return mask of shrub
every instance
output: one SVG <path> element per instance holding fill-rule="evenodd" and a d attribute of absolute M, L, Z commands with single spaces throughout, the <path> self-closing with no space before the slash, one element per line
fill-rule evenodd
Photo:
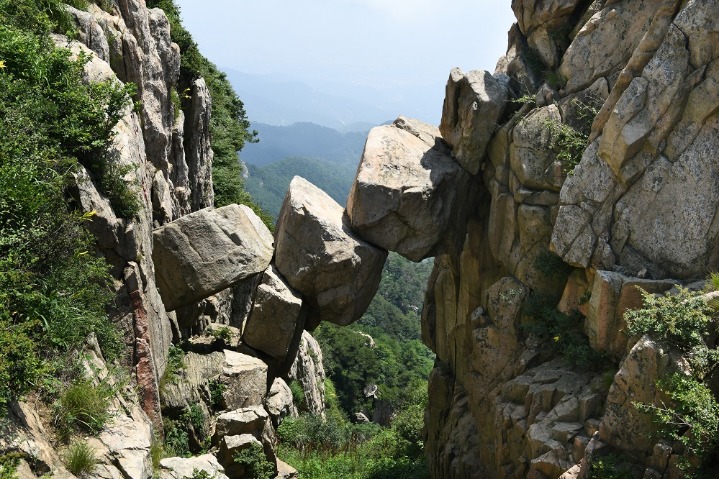
<path fill-rule="evenodd" d="M 20 461 L 22 457 L 22 453 L 16 452 L 9 452 L 11 453 L 0 454 L 0 479 L 17 479 L 16 471 Z"/>
<path fill-rule="evenodd" d="M 80 429 L 93 434 L 97 434 L 102 430 L 110 416 L 107 410 L 108 402 L 113 393 L 111 389 L 104 385 L 95 386 L 88 380 L 77 380 L 68 386 L 62 393 L 55 405 L 54 422 L 63 436 L 68 437 L 72 430 Z"/>
<path fill-rule="evenodd" d="M 80 477 L 89 476 L 94 470 L 98 462 L 93 448 L 84 441 L 80 441 L 70 446 L 65 453 L 64 458 L 64 462 L 67 469 L 73 474 Z"/>
<path fill-rule="evenodd" d="M 706 347 L 703 337 L 711 320 L 709 316 L 709 308 L 705 301 L 699 294 L 680 287 L 678 294 L 670 294 L 657 296 L 642 290 L 644 308 L 636 310 L 629 310 L 624 314 L 629 334 L 634 335 L 648 334 L 657 340 L 664 341 L 686 353 L 698 348 Z"/>
<path fill-rule="evenodd" d="M 668 395 L 670 402 L 666 403 L 662 401 L 660 406 L 648 404 L 638 404 L 637 408 L 644 412 L 650 413 L 660 428 L 659 433 L 661 437 L 669 438 L 683 444 L 689 454 L 705 460 L 719 447 L 719 404 L 709 388 L 696 379 L 678 373 L 674 373 L 658 381 L 659 389 Z"/>
<path fill-rule="evenodd" d="M 292 394 L 293 402 L 296 407 L 300 407 L 305 401 L 305 393 L 302 385 L 298 381 L 294 381 L 288 384 Z"/>
<path fill-rule="evenodd" d="M 164 419 L 163 423 L 165 434 L 164 451 L 168 456 L 187 457 L 191 455 L 188 433 L 174 421 L 168 419 Z"/>
<path fill-rule="evenodd" d="M 588 479 L 628 479 L 636 476 L 631 471 L 630 464 L 620 456 L 613 454 L 610 454 L 594 459 L 590 464 L 589 468 Z"/>
<path fill-rule="evenodd" d="M 236 453 L 234 457 L 234 462 L 242 466 L 245 471 L 245 477 L 250 477 L 256 479 L 272 479 L 275 475 L 275 467 L 273 463 L 269 461 L 265 455 L 262 445 L 253 442 L 249 447 Z"/>
<path fill-rule="evenodd" d="M 591 348 L 587 338 L 582 329 L 581 315 L 575 311 L 570 315 L 565 314 L 557 310 L 547 296 L 532 292 L 524 305 L 524 313 L 530 318 L 529 322 L 522 325 L 523 330 L 549 341 L 555 351 L 563 357 L 564 361 L 574 368 L 599 372 L 609 369 L 611 362 L 607 355 Z"/>

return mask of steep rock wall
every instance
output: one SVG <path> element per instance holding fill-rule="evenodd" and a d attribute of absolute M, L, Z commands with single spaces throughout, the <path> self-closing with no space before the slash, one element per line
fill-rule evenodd
<path fill-rule="evenodd" d="M 478 81 L 490 74 L 451 72 L 440 130 L 462 166 L 477 164 L 474 187 L 480 200 L 467 206 L 471 213 L 462 247 L 442 250 L 436 258 L 423 313 L 423 339 L 437 353 L 437 365 L 431 376 L 426 445 L 433 478 L 555 478 L 576 465 L 569 477 L 577 477 L 586 449 L 608 444 L 647 468 L 646 477 L 675 477 L 676 452 L 657 462 L 650 436 L 652 425 L 624 400 L 635 389 L 652 401 L 655 381 L 671 362 L 658 345 L 625 337 L 622 312 L 642 305 L 635 285 L 652 292 L 665 292 L 678 283 L 700 279 L 717 267 L 717 160 L 719 156 L 717 102 L 717 6 L 707 2 L 581 1 L 541 2 L 514 0 L 511 5 L 519 21 L 510 31 L 508 51 L 490 80 Z M 525 327 L 531 298 L 540 297 L 567 313 L 578 309 L 590 346 L 622 362 L 611 387 L 598 374 L 579 372 L 553 356 L 551 344 L 539 342 Z M 494 82 L 501 82 L 518 101 L 507 104 L 507 112 L 492 125 L 483 124 L 464 112 L 497 110 L 483 106 L 502 97 L 490 94 Z M 588 142 L 576 153 L 576 167 L 563 154 L 559 128 L 566 124 L 588 136 Z M 549 272 L 542 264 L 553 252 L 572 268 L 557 264 Z"/>

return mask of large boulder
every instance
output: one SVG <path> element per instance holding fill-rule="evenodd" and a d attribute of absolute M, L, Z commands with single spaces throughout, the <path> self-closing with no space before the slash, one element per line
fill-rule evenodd
<path fill-rule="evenodd" d="M 508 96 L 507 87 L 486 71 L 471 71 L 465 74 L 461 69 L 455 68 L 451 72 L 448 80 L 440 127 L 441 135 L 452 147 L 460 165 L 472 174 L 478 174 L 488 144 L 505 109 Z"/>
<path fill-rule="evenodd" d="M 272 265 L 265 272 L 259 285 L 254 299 L 254 303 L 243 334 L 243 342 L 250 347 L 268 355 L 279 365 L 285 364 L 290 354 L 289 362 L 293 360 L 304 322 L 301 297 L 290 288 Z"/>
<path fill-rule="evenodd" d="M 278 218 L 276 233 L 276 267 L 291 286 L 304 296 L 308 304 L 308 328 L 313 329 L 323 320 L 342 325 L 350 324 L 361 317 L 377 290 L 387 252 L 357 237 L 351 230 L 343 208 L 324 192 L 303 178 L 296 176 L 291 182 Z"/>
<path fill-rule="evenodd" d="M 218 209 L 207 208 L 183 217 L 153 231 L 154 247 L 152 255 L 162 299 L 167 309 L 171 311 L 210 296 L 247 277 L 264 271 L 268 266 L 272 257 L 272 235 L 256 214 L 248 206 L 232 204 Z"/>
<path fill-rule="evenodd" d="M 160 462 L 160 479 L 183 479 L 189 477 L 193 477 L 194 471 L 204 471 L 211 477 L 218 479 L 228 479 L 224 473 L 224 469 L 217 460 L 215 456 L 211 454 L 202 454 L 204 455 L 186 458 L 176 457 L 163 458 Z"/>
<path fill-rule="evenodd" d="M 233 410 L 245 407 L 257 406 L 262 404 L 267 385 L 267 365 L 259 359 L 229 350 L 207 354 L 186 353 L 183 362 L 184 368 L 176 380 L 164 385 L 161 397 L 164 408 L 171 408 L 179 412 L 189 406 L 202 401 L 209 393 L 210 382 L 223 384 L 221 402 L 220 406 L 224 409 Z"/>
<path fill-rule="evenodd" d="M 468 182 L 469 175 L 454 161 L 440 136 L 438 128 L 420 122 L 401 117 L 392 124 L 373 128 L 369 133 L 357 175 L 348 198 L 347 211 L 353 229 L 366 240 L 383 248 L 394 251 L 414 261 L 418 261 L 434 254 L 435 248 L 445 235 L 463 189 L 462 185 Z"/>

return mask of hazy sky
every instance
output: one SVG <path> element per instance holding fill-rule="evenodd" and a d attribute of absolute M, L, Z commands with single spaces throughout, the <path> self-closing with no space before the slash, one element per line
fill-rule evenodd
<path fill-rule="evenodd" d="M 353 87 L 372 88 L 400 96 L 404 88 L 426 88 L 427 95 L 442 97 L 444 84 L 452 67 L 459 66 L 465 70 L 482 69 L 493 71 L 497 60 L 506 50 L 507 32 L 514 19 L 509 0 L 299 0 L 176 0 L 182 11 L 183 22 L 200 46 L 203 53 L 220 67 L 248 73 L 284 75 L 321 88 L 329 83 L 343 84 L 349 92 Z"/>

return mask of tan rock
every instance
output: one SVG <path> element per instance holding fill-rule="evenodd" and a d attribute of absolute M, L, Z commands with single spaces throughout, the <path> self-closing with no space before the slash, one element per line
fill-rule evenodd
<path fill-rule="evenodd" d="M 460 165 L 473 175 L 478 173 L 490 139 L 505 109 L 508 95 L 506 87 L 486 71 L 471 71 L 465 74 L 462 70 L 456 68 L 451 71 L 447 85 L 440 128 L 443 137 L 452 148 Z"/>
<path fill-rule="evenodd" d="M 217 209 L 205 209 L 183 217 L 153 231 L 154 247 L 152 256 L 156 271 L 158 284 L 165 306 L 169 310 L 198 301 L 222 290 L 236 282 L 265 270 L 272 256 L 272 236 L 267 228 L 249 207 L 242 205 L 230 205 Z"/>
<path fill-rule="evenodd" d="M 295 177 L 291 183 L 278 218 L 276 233 L 275 265 L 289 284 L 303 295 L 308 305 L 308 328 L 312 329 L 323 320 L 342 325 L 350 324 L 361 317 L 376 292 L 387 253 L 359 238 L 351 231 L 348 220 L 343 213 L 343 208 L 321 190 L 301 177 Z"/>
<path fill-rule="evenodd" d="M 302 299 L 286 283 L 274 266 L 270 266 L 264 273 L 254 298 L 253 306 L 246 324 L 242 338 L 243 342 L 252 348 L 268 355 L 276 362 L 278 366 L 285 365 L 289 367 L 288 361 L 292 361 L 295 354 L 292 346 L 297 347 L 304 323 L 304 311 L 302 311 Z"/>
<path fill-rule="evenodd" d="M 347 213 L 353 230 L 364 239 L 387 250 L 395 251 L 415 262 L 431 255 L 445 235 L 462 195 L 462 185 L 468 181 L 468 176 L 453 160 L 439 136 L 439 130 L 426 124 L 400 117 L 394 124 L 373 128 L 369 133 L 357 174 L 348 198 Z"/>
<path fill-rule="evenodd" d="M 319 344 L 309 332 L 303 331 L 297 355 L 292 365 L 288 374 L 290 380 L 299 382 L 302 387 L 304 395 L 304 408 L 313 415 L 325 417 L 325 389 L 324 385 L 325 373 L 323 366 L 323 358 L 321 349 Z M 297 407 L 300 405 L 293 405 Z"/>
<path fill-rule="evenodd" d="M 160 461 L 160 479 L 183 479 L 192 476 L 195 470 L 204 471 L 216 479 L 228 479 L 224 473 L 224 469 L 220 464 L 215 456 L 211 454 L 202 454 L 204 455 L 187 458 L 175 457 L 165 458 Z"/>

